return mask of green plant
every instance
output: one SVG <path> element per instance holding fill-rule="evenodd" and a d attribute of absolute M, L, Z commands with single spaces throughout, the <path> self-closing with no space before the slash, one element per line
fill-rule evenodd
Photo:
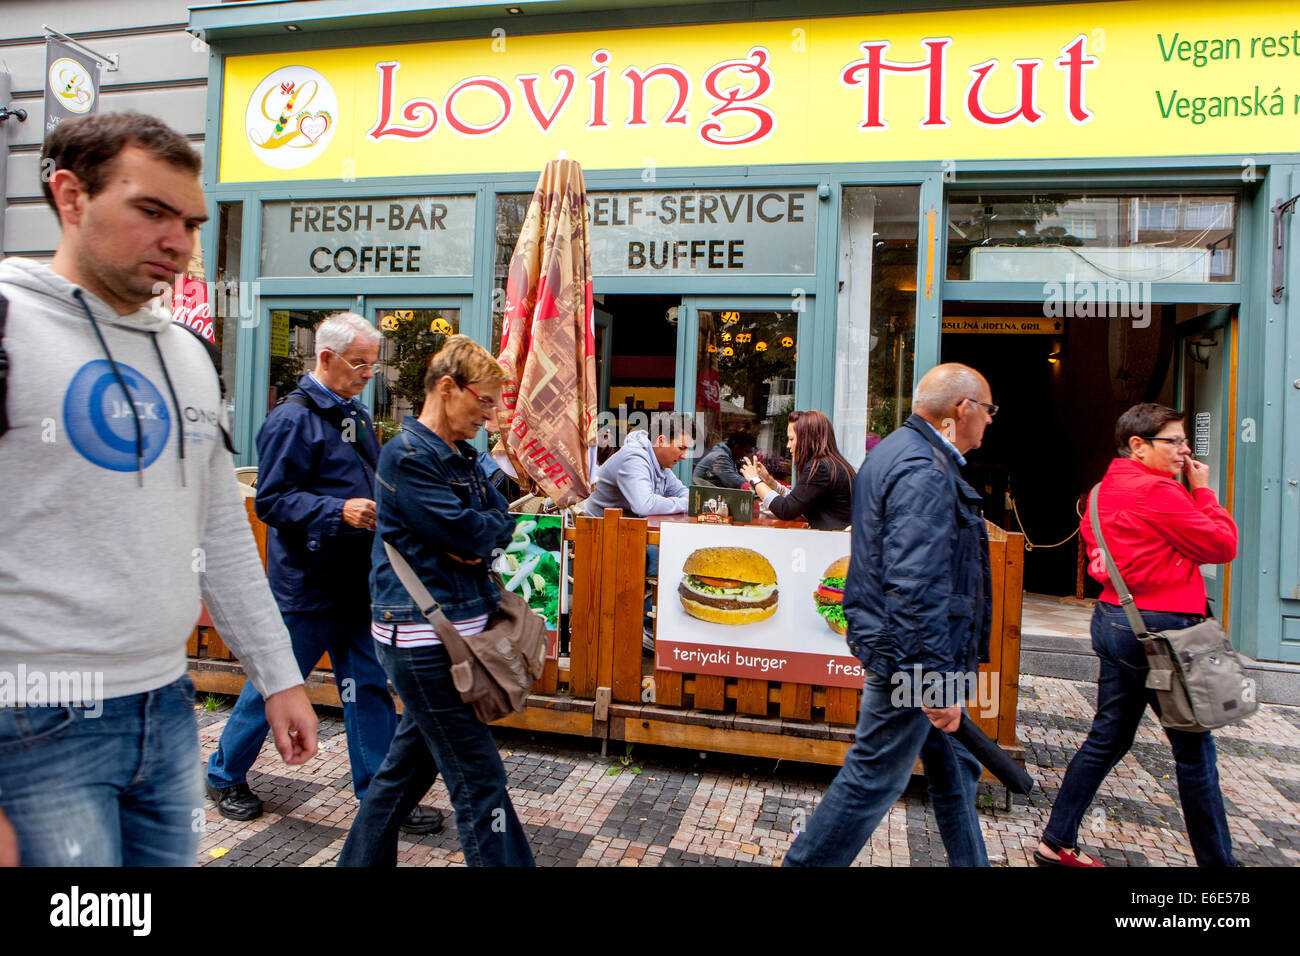
<path fill-rule="evenodd" d="M 221 706 L 221 700 L 216 694 L 208 693 L 205 697 L 202 704 L 204 711 L 209 713 L 214 712 Z"/>
<path fill-rule="evenodd" d="M 615 758 L 614 763 L 607 771 L 607 775 L 616 775 L 625 771 L 628 771 L 635 775 L 642 774 L 642 768 L 633 764 L 632 755 L 633 744 L 627 743 L 624 755 Z"/>

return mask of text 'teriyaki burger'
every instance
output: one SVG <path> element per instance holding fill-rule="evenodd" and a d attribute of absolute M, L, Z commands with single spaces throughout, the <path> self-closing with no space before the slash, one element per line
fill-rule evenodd
<path fill-rule="evenodd" d="M 693 617 L 718 624 L 741 625 L 766 620 L 775 614 L 778 598 L 776 574 L 771 564 L 763 555 L 750 549 L 734 547 L 710 547 L 696 550 L 688 556 L 683 566 L 684 576 L 678 590 L 679 597 L 686 612 Z"/>
<path fill-rule="evenodd" d="M 840 635 L 846 634 L 847 624 L 843 609 L 844 590 L 849 566 L 849 557 L 845 556 L 832 563 L 826 570 L 814 594 L 814 599 L 817 605 L 816 610 L 823 617 L 830 628 Z"/>

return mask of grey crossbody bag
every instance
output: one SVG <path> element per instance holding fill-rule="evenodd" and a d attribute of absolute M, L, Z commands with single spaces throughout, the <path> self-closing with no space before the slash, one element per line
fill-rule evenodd
<path fill-rule="evenodd" d="M 1107 570 L 1133 632 L 1144 648 L 1149 667 L 1145 686 L 1155 692 L 1160 708 L 1160 721 L 1164 727 L 1187 731 L 1208 731 L 1247 718 L 1257 710 L 1256 689 L 1218 621 L 1212 617 L 1186 628 L 1156 632 L 1148 630 L 1114 562 L 1101 530 L 1097 505 L 1099 486 L 1094 486 L 1089 499 L 1089 514 L 1092 530 L 1104 557 Z"/>

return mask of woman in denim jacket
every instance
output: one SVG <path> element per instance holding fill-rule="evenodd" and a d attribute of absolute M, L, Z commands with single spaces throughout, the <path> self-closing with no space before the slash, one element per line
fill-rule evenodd
<path fill-rule="evenodd" d="M 377 526 L 371 573 L 372 631 L 379 660 L 404 703 L 404 712 L 384 763 L 374 777 L 339 858 L 339 866 L 395 865 L 398 826 L 442 771 L 454 807 L 458 834 L 468 865 L 533 865 L 533 856 L 508 794 L 506 773 L 489 727 L 481 722 L 452 685 L 449 654 L 394 573 L 383 546 L 386 541 L 405 557 L 455 627 L 466 635 L 482 632 L 499 603 L 500 591 L 488 572 L 494 551 L 509 544 L 514 526 L 502 494 L 488 484 L 469 440 L 495 411 L 505 373 L 489 353 L 466 336 L 454 335 L 431 361 L 425 380 L 426 399 L 418 420 L 405 419 L 403 430 L 384 446 L 379 462 L 376 491 Z"/>

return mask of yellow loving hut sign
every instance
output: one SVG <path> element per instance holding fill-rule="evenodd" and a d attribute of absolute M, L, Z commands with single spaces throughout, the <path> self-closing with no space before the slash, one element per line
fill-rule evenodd
<path fill-rule="evenodd" d="M 220 164 L 222 181 L 326 179 L 535 170 L 562 148 L 590 169 L 1000 158 L 1241 154 L 1300 151 L 1300 11 L 1294 2 L 1126 2 L 624 30 L 541 36 L 486 36 L 482 39 L 231 57 L 226 59 Z"/>

